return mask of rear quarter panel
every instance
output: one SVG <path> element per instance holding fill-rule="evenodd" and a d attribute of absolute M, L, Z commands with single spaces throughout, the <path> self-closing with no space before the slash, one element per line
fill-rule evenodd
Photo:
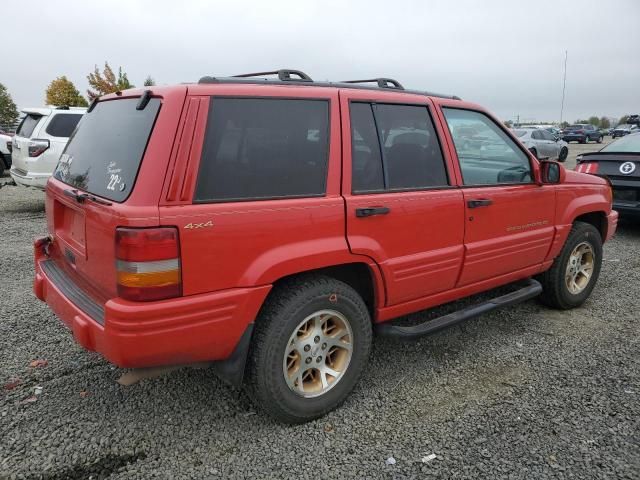
<path fill-rule="evenodd" d="M 180 232 L 184 295 L 190 295 L 237 287 L 244 287 L 269 284 L 287 275 L 333 265 L 361 261 L 363 257 L 350 254 L 345 236 L 344 201 L 340 194 L 341 156 L 339 103 L 337 90 L 305 87 L 262 86 L 258 88 L 244 85 L 191 86 L 179 130 L 180 141 L 173 154 L 160 208 L 160 222 L 166 225 L 176 225 Z M 212 96 L 247 96 L 325 99 L 329 101 L 330 137 L 326 195 L 321 197 L 192 204 L 210 102 Z"/>

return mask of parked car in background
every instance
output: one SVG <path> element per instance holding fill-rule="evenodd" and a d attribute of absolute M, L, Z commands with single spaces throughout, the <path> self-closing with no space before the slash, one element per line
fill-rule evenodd
<path fill-rule="evenodd" d="M 634 124 L 622 124 L 615 127 L 612 133 L 612 137 L 615 138 L 622 137 L 634 133 L 640 132 L 640 127 Z"/>
<path fill-rule="evenodd" d="M 587 143 L 590 141 L 602 142 L 602 135 L 599 130 L 594 125 L 588 124 L 576 124 L 566 127 L 562 132 L 562 139 L 567 142 L 576 141 L 580 143 Z"/>
<path fill-rule="evenodd" d="M 582 305 L 592 293 L 601 268 L 603 243 L 615 234 L 618 213 L 611 210 L 611 191 L 606 179 L 567 170 L 556 161 L 538 161 L 495 117 L 478 105 L 449 96 L 406 90 L 396 80 L 380 79 L 337 83 L 315 82 L 301 71 L 271 71 L 279 80 L 264 80 L 265 73 L 203 78 L 196 84 L 131 89 L 101 97 L 76 130 L 45 190 L 48 234 L 36 240 L 34 291 L 72 331 L 75 341 L 122 367 L 144 367 L 206 362 L 229 383 L 245 386 L 256 406 L 283 422 L 298 423 L 319 417 L 342 404 L 367 368 L 374 332 L 400 339 L 417 338 L 491 310 L 536 297 L 553 308 L 568 309 Z M 490 299 L 412 326 L 390 323 L 392 319 L 518 281 Z"/>
<path fill-rule="evenodd" d="M 0 176 L 4 175 L 4 172 L 9 170 L 11 166 L 11 148 L 12 136 L 7 132 L 3 130 L 0 130 Z"/>
<path fill-rule="evenodd" d="M 43 108 L 27 108 L 22 110 L 26 115 L 20 124 L 13 139 L 12 164 L 10 173 L 16 184 L 23 186 L 44 189 L 48 180 L 56 166 L 70 136 L 87 109 L 79 107 L 47 107 Z"/>
<path fill-rule="evenodd" d="M 640 216 L 640 132 L 627 135 L 607 145 L 599 151 L 579 155 L 576 159 L 577 164 L 575 170 L 579 172 L 606 176 L 611 181 L 613 188 L 613 208 L 622 214 Z"/>
<path fill-rule="evenodd" d="M 546 129 L 541 129 L 528 128 L 524 129 L 514 129 L 513 132 L 524 145 L 539 159 L 545 158 L 554 159 L 564 162 L 568 155 L 568 145 L 565 141 L 561 140 Z"/>

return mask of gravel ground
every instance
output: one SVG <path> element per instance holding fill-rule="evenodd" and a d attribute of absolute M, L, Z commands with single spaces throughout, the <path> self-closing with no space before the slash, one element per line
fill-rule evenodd
<path fill-rule="evenodd" d="M 585 307 L 568 312 L 550 311 L 533 301 L 491 314 L 416 342 L 403 344 L 376 338 L 369 371 L 342 408 L 317 421 L 301 426 L 283 426 L 256 414 L 244 394 L 225 385 L 208 370 L 185 369 L 126 388 L 114 383 L 122 372 L 77 346 L 58 320 L 31 294 L 32 264 L 31 238 L 44 232 L 43 194 L 9 185 L 0 189 L 0 239 L 5 251 L 0 258 L 0 383 L 6 386 L 0 391 L 0 478 L 58 479 L 75 478 L 215 478 L 219 477 L 312 478 L 640 478 L 640 367 L 637 310 L 640 293 L 639 224 L 623 223 L 616 238 L 605 247 L 605 260 L 599 284 Z M 48 361 L 46 365 L 30 366 L 37 359 Z M 36 386 L 42 387 L 42 393 L 34 397 Z"/>

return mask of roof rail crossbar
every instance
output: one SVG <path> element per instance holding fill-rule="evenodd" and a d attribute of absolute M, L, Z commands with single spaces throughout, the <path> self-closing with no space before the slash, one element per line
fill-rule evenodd
<path fill-rule="evenodd" d="M 280 81 L 288 81 L 292 80 L 314 82 L 307 74 L 303 72 L 298 70 L 288 69 L 279 69 L 279 70 L 263 72 L 251 73 L 235 75 L 232 77 L 240 78 L 261 77 L 271 75 L 277 75 Z M 298 77 L 297 79 L 290 77 L 294 75 Z"/>
<path fill-rule="evenodd" d="M 342 83 L 376 83 L 379 88 L 389 88 L 393 89 L 404 90 L 404 87 L 397 80 L 389 78 L 385 78 L 381 77 L 381 78 L 368 79 L 358 80 L 348 80 L 340 82 Z"/>

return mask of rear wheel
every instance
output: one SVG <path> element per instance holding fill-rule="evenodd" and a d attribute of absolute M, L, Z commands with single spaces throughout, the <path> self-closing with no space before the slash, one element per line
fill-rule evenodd
<path fill-rule="evenodd" d="M 540 275 L 538 279 L 543 287 L 543 292 L 540 298 L 541 302 L 549 306 L 560 309 L 568 309 L 577 307 L 583 304 L 590 295 L 597 281 L 600 272 L 602 259 L 602 240 L 599 232 L 593 225 L 582 222 L 576 222 L 573 227 L 561 252 L 549 270 Z"/>
<path fill-rule="evenodd" d="M 589 142 L 589 138 L 588 135 L 585 135 L 580 141 L 580 143 L 584 144 Z"/>
<path fill-rule="evenodd" d="M 602 135 L 600 135 L 597 139 L 597 143 L 602 143 L 603 139 Z"/>
<path fill-rule="evenodd" d="M 257 321 L 248 366 L 248 379 L 246 387 L 256 406 L 275 418 L 286 423 L 301 423 L 322 416 L 342 403 L 358 381 L 366 366 L 371 346 L 372 332 L 371 321 L 367 307 L 356 291 L 344 283 L 325 276 L 307 276 L 289 281 L 279 286 L 266 303 Z"/>
<path fill-rule="evenodd" d="M 566 147 L 562 147 L 558 158 L 560 162 L 565 162 L 568 156 L 568 148 Z"/>

